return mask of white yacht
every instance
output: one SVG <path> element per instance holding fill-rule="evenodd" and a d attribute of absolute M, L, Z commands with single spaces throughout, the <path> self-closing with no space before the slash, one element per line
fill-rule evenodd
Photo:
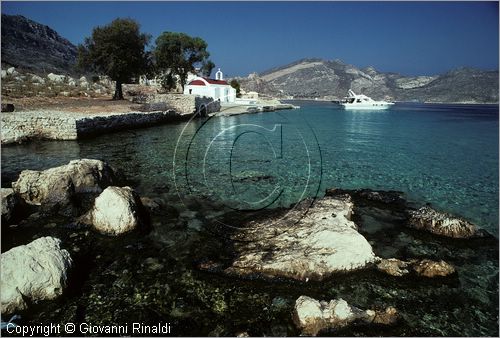
<path fill-rule="evenodd" d="M 352 90 L 348 90 L 348 97 L 344 98 L 345 99 L 339 103 L 344 109 L 357 110 L 382 110 L 390 108 L 395 103 L 384 101 L 376 101 L 365 95 L 361 94 L 355 94 Z"/>

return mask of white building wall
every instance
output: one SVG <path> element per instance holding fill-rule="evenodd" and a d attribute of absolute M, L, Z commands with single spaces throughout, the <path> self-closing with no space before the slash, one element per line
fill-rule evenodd
<path fill-rule="evenodd" d="M 195 85 L 186 85 L 184 90 L 184 94 L 189 95 L 195 95 L 211 97 L 215 100 L 220 100 L 222 102 L 232 103 L 235 102 L 236 96 L 236 90 L 229 85 L 220 85 L 210 84 L 205 86 Z"/>
<path fill-rule="evenodd" d="M 214 94 L 213 88 L 206 86 L 192 85 L 194 86 L 186 85 L 184 90 L 184 94 L 191 95 L 195 95 L 211 97 L 215 99 Z"/>

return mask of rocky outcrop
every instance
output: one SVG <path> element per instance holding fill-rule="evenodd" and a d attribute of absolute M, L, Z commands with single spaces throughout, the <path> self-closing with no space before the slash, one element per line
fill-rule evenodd
<path fill-rule="evenodd" d="M 22 310 L 28 307 L 25 299 L 33 301 L 53 299 L 62 294 L 67 282 L 67 273 L 72 264 L 72 260 L 69 254 L 66 250 L 60 248 L 60 240 L 52 237 L 42 237 L 26 245 L 15 247 L 1 254 L 1 296 L 2 314 Z"/>
<path fill-rule="evenodd" d="M 439 261 L 435 261 L 427 259 L 422 260 L 412 259 L 408 261 L 404 261 L 394 258 L 382 259 L 377 265 L 378 270 L 393 276 L 398 277 L 410 274 L 412 272 L 419 276 L 431 278 L 438 277 L 445 277 L 455 273 L 455 268 L 450 264 L 442 260 Z"/>
<path fill-rule="evenodd" d="M 14 16 L 2 14 L 1 19 L 2 23 L 1 42 L 1 54 L 2 64 L 6 63 L 13 66 L 31 70 L 38 73 L 54 72 L 59 74 L 63 73 L 67 74 L 73 72 L 73 68 L 76 63 L 77 52 L 77 48 L 66 39 L 62 38 L 58 33 L 49 27 L 36 22 L 19 15 Z"/>
<path fill-rule="evenodd" d="M 434 234 L 455 238 L 459 238 L 482 237 L 486 235 L 485 231 L 480 230 L 477 226 L 464 219 L 452 215 L 447 213 L 437 211 L 427 206 L 425 206 L 417 210 L 411 210 L 408 212 L 409 216 L 407 226 L 420 230 L 424 230 Z"/>
<path fill-rule="evenodd" d="M 293 314 L 293 319 L 298 328 L 301 330 L 303 335 L 309 335 L 316 336 L 321 330 L 328 329 L 338 329 L 347 326 L 356 322 L 372 323 L 389 325 L 397 322 L 397 311 L 393 307 L 389 307 L 383 311 L 366 310 L 364 311 L 349 304 L 341 298 L 333 300 L 329 302 L 321 301 L 305 296 L 300 296 L 295 303 Z"/>
<path fill-rule="evenodd" d="M 144 221 L 144 208 L 139 197 L 131 187 L 122 187 L 110 186 L 103 191 L 95 200 L 93 208 L 81 219 L 82 222 L 91 224 L 98 232 L 108 235 L 120 235 L 131 231 L 139 227 Z"/>
<path fill-rule="evenodd" d="M 26 170 L 22 171 L 17 181 L 12 183 L 13 190 L 20 195 L 27 203 L 35 205 L 41 205 L 44 209 L 49 210 L 56 208 L 64 208 L 72 204 L 74 195 L 89 193 L 99 193 L 105 188 L 120 181 L 120 174 L 103 161 L 90 159 L 71 160 L 69 164 L 41 171 Z"/>
<path fill-rule="evenodd" d="M 255 274 L 272 277 L 281 276 L 301 280 L 321 280 L 337 272 L 344 272 L 362 268 L 375 260 L 375 256 L 370 245 L 364 237 L 357 232 L 357 227 L 351 220 L 353 204 L 349 195 L 343 195 L 332 197 L 326 197 L 317 201 L 311 206 L 309 200 L 303 201 L 291 210 L 279 211 L 273 216 L 260 220 L 254 220 L 243 225 L 243 229 L 233 236 L 237 257 L 226 272 L 241 275 Z"/>

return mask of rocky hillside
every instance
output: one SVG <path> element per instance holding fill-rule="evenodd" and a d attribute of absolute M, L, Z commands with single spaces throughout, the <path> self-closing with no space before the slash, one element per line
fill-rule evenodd
<path fill-rule="evenodd" d="M 1 14 L 1 57 L 3 65 L 24 69 L 39 74 L 47 74 L 52 72 L 59 74 L 72 74 L 77 55 L 77 48 L 66 39 L 62 37 L 55 31 L 49 27 L 38 23 L 19 15 L 14 16 Z"/>
<path fill-rule="evenodd" d="M 408 77 L 395 73 L 382 73 L 371 67 L 361 69 L 338 60 L 303 59 L 282 67 L 275 68 L 259 74 L 251 74 L 245 78 L 238 78 L 243 89 L 247 91 L 256 91 L 263 94 L 282 97 L 339 99 L 346 96 L 348 90 L 352 89 L 356 92 L 363 93 L 376 99 L 390 98 L 399 101 L 444 102 L 485 103 L 498 102 L 498 71 L 484 71 L 476 69 L 466 68 L 457 69 L 441 75 Z"/>

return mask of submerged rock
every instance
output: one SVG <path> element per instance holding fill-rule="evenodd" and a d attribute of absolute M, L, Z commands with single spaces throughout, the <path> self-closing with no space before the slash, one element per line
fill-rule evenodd
<path fill-rule="evenodd" d="M 486 234 L 475 225 L 463 219 L 444 212 L 439 212 L 427 206 L 425 206 L 417 210 L 412 210 L 408 211 L 409 217 L 408 222 L 408 226 L 420 230 L 425 230 L 434 234 L 455 238 L 483 237 Z"/>
<path fill-rule="evenodd" d="M 394 258 L 389 258 L 391 259 L 382 259 L 377 265 L 377 269 L 388 274 L 393 276 L 400 277 L 409 273 L 410 272 L 407 268 L 408 266 L 408 262 L 402 261 L 398 259 Z"/>
<path fill-rule="evenodd" d="M 152 212 L 156 211 L 162 207 L 163 203 L 164 202 L 159 199 L 154 199 L 147 197 L 141 197 L 140 199 L 142 204 L 150 211 Z"/>
<path fill-rule="evenodd" d="M 396 323 L 398 319 L 398 313 L 395 307 L 389 306 L 383 311 L 377 311 L 369 310 L 365 311 L 371 316 L 373 313 L 375 314 L 371 322 L 377 324 L 388 325 L 392 325 Z"/>
<path fill-rule="evenodd" d="M 93 208 L 85 215 L 81 219 L 82 222 L 91 224 L 95 229 L 101 233 L 109 235 L 119 235 L 133 230 L 140 226 L 143 221 L 142 217 L 144 208 L 138 195 L 131 187 L 120 187 L 110 186 L 103 191 L 95 200 Z"/>
<path fill-rule="evenodd" d="M 17 181 L 12 183 L 13 190 L 20 195 L 27 203 L 35 205 L 40 205 L 49 210 L 56 207 L 60 208 L 70 205 L 75 194 L 92 193 L 99 193 L 105 188 L 110 185 L 115 184 L 120 180 L 118 173 L 106 163 L 100 160 L 88 159 L 72 160 L 66 165 L 48 169 L 43 171 L 26 170 L 22 171 Z"/>
<path fill-rule="evenodd" d="M 402 192 L 394 191 L 376 191 L 368 189 L 364 189 L 359 191 L 360 196 L 369 200 L 386 204 L 390 204 L 394 206 L 398 206 L 405 205 L 406 203 L 402 196 Z"/>
<path fill-rule="evenodd" d="M 356 321 L 389 325 L 395 323 L 397 319 L 397 311 L 392 306 L 383 311 L 368 310 L 364 311 L 349 304 L 341 298 L 333 300 L 329 302 L 321 301 L 305 296 L 300 296 L 296 301 L 293 314 L 293 319 L 298 328 L 302 330 L 302 334 L 315 336 L 320 331 L 326 329 L 336 329 L 344 327 L 351 324 Z"/>
<path fill-rule="evenodd" d="M 52 299 L 62 294 L 67 282 L 67 272 L 72 264 L 72 260 L 68 251 L 60 248 L 60 240 L 52 237 L 42 237 L 26 245 L 15 247 L 1 254 L 1 297 L 2 313 L 12 313 L 26 308 L 27 306 L 25 299 L 32 301 Z"/>
<path fill-rule="evenodd" d="M 258 220 L 248 222 L 233 238 L 238 256 L 226 272 L 240 275 L 257 274 L 272 277 L 280 276 L 302 280 L 321 280 L 336 272 L 344 272 L 362 268 L 376 259 L 369 242 L 357 231 L 356 225 L 350 220 L 353 204 L 349 195 L 343 195 L 334 197 L 326 197 L 317 201 L 311 206 L 308 200 L 303 201 L 293 209 L 286 212 L 280 211 L 273 216 Z"/>
<path fill-rule="evenodd" d="M 421 261 L 412 263 L 412 266 L 416 273 L 421 276 L 433 278 L 431 277 L 444 277 L 455 273 L 455 268 L 448 263 L 442 260 L 438 262 L 426 259 Z"/>
<path fill-rule="evenodd" d="M 436 277 L 445 277 L 455 273 L 455 268 L 450 264 L 442 260 L 440 262 L 427 259 L 422 260 L 412 259 L 408 261 L 404 261 L 394 258 L 382 259 L 377 265 L 377 269 L 392 276 L 400 277 L 408 274 L 412 271 L 418 276 L 431 278 Z"/>

